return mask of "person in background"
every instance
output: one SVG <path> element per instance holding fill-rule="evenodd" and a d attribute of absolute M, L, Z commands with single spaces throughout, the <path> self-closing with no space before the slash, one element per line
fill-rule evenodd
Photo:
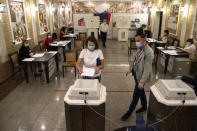
<path fill-rule="evenodd" d="M 60 40 L 63 40 L 63 36 L 68 34 L 67 29 L 66 27 L 62 27 L 60 31 Z"/>
<path fill-rule="evenodd" d="M 55 41 L 57 40 L 57 34 L 56 33 L 52 33 L 52 40 Z"/>
<path fill-rule="evenodd" d="M 51 33 L 47 33 L 47 35 L 45 39 L 44 48 L 44 49 L 49 50 L 49 44 L 53 43 L 53 39 L 52 38 Z"/>
<path fill-rule="evenodd" d="M 188 54 L 189 52 L 189 56 L 190 60 L 194 61 L 193 60 L 195 59 L 196 47 L 194 44 L 194 43 L 193 39 L 188 39 L 187 42 L 186 46 L 183 48 L 179 48 L 182 50 L 187 52 Z"/>
<path fill-rule="evenodd" d="M 22 40 L 22 45 L 19 50 L 18 61 L 18 62 L 21 66 L 22 62 L 22 60 L 26 58 L 29 58 L 33 56 L 33 52 L 32 54 L 30 47 L 29 49 L 29 44 L 28 40 Z M 36 71 L 37 65 L 35 64 L 33 64 L 32 68 L 33 66 L 32 70 L 33 69 L 34 76 L 39 76 L 42 74 L 40 73 L 36 73 Z"/>
<path fill-rule="evenodd" d="M 126 75 L 130 72 L 132 72 L 132 74 L 134 77 L 135 83 L 135 87 L 133 95 L 133 99 L 131 103 L 128 111 L 121 117 L 122 121 L 126 121 L 131 115 L 135 108 L 138 102 L 138 101 L 140 97 L 142 107 L 136 111 L 136 113 L 140 113 L 146 111 L 147 109 L 147 101 L 144 89 L 144 85 L 148 82 L 151 81 L 152 75 L 152 64 L 154 56 L 153 50 L 151 48 L 147 43 L 146 45 L 145 35 L 141 34 L 137 34 L 135 38 L 137 48 L 138 48 L 134 61 L 132 68 L 128 71 Z"/>
<path fill-rule="evenodd" d="M 196 74 L 195 78 L 191 78 L 186 76 L 182 76 L 181 79 L 183 81 L 194 86 L 194 88 L 193 88 L 195 92 L 196 96 L 197 94 L 197 76 Z"/>
<path fill-rule="evenodd" d="M 83 49 L 80 54 L 78 60 L 76 64 L 76 66 L 80 74 L 84 73 L 83 72 L 83 71 L 80 67 L 80 63 L 81 65 L 82 61 L 85 67 L 95 69 L 95 72 L 94 76 L 90 77 L 85 76 L 82 78 L 87 79 L 98 79 L 100 82 L 101 78 L 101 69 L 105 68 L 104 67 L 104 57 L 102 52 L 99 48 L 98 50 L 98 43 L 95 37 L 91 36 L 86 40 L 86 44 L 88 48 L 89 49 Z"/>
<path fill-rule="evenodd" d="M 169 31 L 168 30 L 164 30 L 164 34 L 161 40 L 163 40 L 161 41 L 167 44 L 169 40 Z"/>
<path fill-rule="evenodd" d="M 107 19 L 104 19 L 102 24 L 101 24 L 99 29 L 99 33 L 101 36 L 102 42 L 104 47 L 106 47 L 106 43 L 105 45 L 107 37 L 107 36 L 109 33 L 109 27 L 107 23 Z"/>
<path fill-rule="evenodd" d="M 138 29 L 137 30 L 136 34 L 143 35 L 145 35 L 145 31 L 146 25 L 145 24 L 141 24 L 143 25 Z"/>
<path fill-rule="evenodd" d="M 33 56 L 33 52 L 32 54 L 30 47 L 29 49 L 29 44 L 28 40 L 22 40 L 22 45 L 19 50 L 18 61 L 18 62 L 21 66 L 22 62 L 22 60 L 26 58 L 31 58 L 29 57 Z"/>

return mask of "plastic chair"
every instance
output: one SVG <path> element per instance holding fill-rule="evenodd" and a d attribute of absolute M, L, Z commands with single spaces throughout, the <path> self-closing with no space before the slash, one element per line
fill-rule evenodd
<path fill-rule="evenodd" d="M 76 58 L 77 54 L 76 51 L 69 51 L 65 53 L 65 56 L 66 60 L 63 64 L 62 66 L 63 74 L 63 78 L 64 76 L 64 69 L 67 67 L 73 67 L 75 72 L 75 79 L 76 77 L 76 66 L 77 56 Z"/>

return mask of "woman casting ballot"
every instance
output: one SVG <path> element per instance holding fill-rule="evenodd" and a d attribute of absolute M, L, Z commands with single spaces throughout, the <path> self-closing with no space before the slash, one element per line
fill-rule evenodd
<path fill-rule="evenodd" d="M 101 69 L 105 68 L 104 67 L 104 57 L 102 52 L 99 48 L 98 50 L 98 43 L 95 37 L 91 36 L 86 40 L 86 47 L 87 45 L 88 49 L 83 49 L 80 54 L 78 60 L 76 64 L 76 66 L 80 74 L 84 73 L 83 72 L 83 71 L 80 66 L 80 63 L 83 62 L 84 69 L 85 68 L 90 68 L 95 70 L 95 72 L 93 76 L 83 76 L 83 79 L 98 79 L 100 82 L 101 78 Z"/>

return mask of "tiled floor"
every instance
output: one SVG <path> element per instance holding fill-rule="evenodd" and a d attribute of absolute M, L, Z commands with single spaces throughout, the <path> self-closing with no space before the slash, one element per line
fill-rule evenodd
<path fill-rule="evenodd" d="M 30 77 L 30 84 L 23 82 L 16 88 L 6 97 L 0 102 L 0 131 L 39 131 L 43 130 L 50 131 L 66 131 L 65 117 L 64 108 L 64 104 L 63 99 L 66 93 L 64 90 L 68 90 L 69 86 L 73 84 L 74 80 L 74 72 L 72 72 L 68 69 L 66 73 L 64 79 L 60 72 L 60 76 L 56 77 L 47 85 L 42 77 L 38 78 Z M 127 42 L 118 42 L 115 40 L 108 40 L 107 44 L 107 48 L 103 49 L 101 46 L 105 57 L 105 67 L 102 73 L 102 82 L 106 87 L 109 92 L 107 93 L 106 110 L 106 116 L 111 119 L 113 123 L 106 120 L 106 131 L 112 131 L 120 126 L 116 125 L 124 126 L 133 125 L 135 124 L 136 115 L 134 112 L 127 122 L 122 122 L 120 118 L 125 112 L 127 110 L 132 98 L 132 92 L 112 92 L 115 91 L 132 91 L 134 87 L 134 81 L 132 75 L 126 76 L 125 74 L 127 71 L 129 62 L 133 61 L 135 54 L 134 50 L 131 56 L 132 57 L 128 57 L 127 50 Z M 155 80 L 155 74 L 153 69 L 154 81 L 146 86 L 145 90 L 149 91 L 151 85 Z M 158 78 L 164 78 L 164 74 L 160 71 L 156 74 Z M 149 94 L 147 91 L 147 98 L 149 98 Z M 139 101 L 137 108 L 141 107 L 140 106 Z M 144 113 L 144 117 L 146 120 L 146 113 Z M 167 74 L 166 78 L 171 78 Z"/>

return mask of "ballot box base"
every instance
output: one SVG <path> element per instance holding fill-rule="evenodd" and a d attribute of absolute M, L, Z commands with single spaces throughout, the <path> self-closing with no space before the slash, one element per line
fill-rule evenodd
<path fill-rule="evenodd" d="M 151 125 L 161 120 L 167 116 L 170 116 L 168 117 L 162 121 L 154 125 L 159 131 L 197 131 L 197 106 L 195 105 L 181 105 L 175 106 L 177 105 L 170 106 L 163 104 L 157 101 L 156 97 L 154 96 L 152 92 L 150 93 L 149 106 L 149 107 L 147 115 L 147 125 Z"/>
<path fill-rule="evenodd" d="M 65 106 L 65 110 L 66 126 L 67 131 L 105 131 L 105 118 L 102 116 L 105 116 L 105 103 L 102 104 L 97 106 L 87 105 L 70 105 L 65 102 L 64 101 Z"/>

